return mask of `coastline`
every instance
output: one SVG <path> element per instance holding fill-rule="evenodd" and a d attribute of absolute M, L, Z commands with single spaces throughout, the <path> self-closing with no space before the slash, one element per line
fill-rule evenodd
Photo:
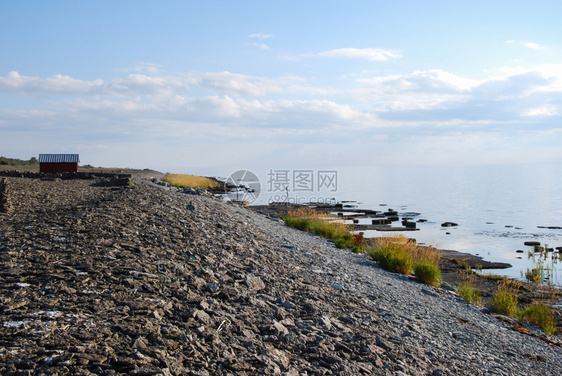
<path fill-rule="evenodd" d="M 511 267 L 511 264 L 501 262 L 489 261 L 480 256 L 454 250 L 450 250 L 440 249 L 441 256 L 447 260 L 461 260 L 466 263 L 471 269 L 499 269 Z M 272 205 L 264 205 L 248 206 L 249 210 L 261 213 L 271 218 L 282 219 L 283 216 L 287 215 L 288 211 L 298 209 L 307 205 L 295 204 L 274 204 Z M 318 209 L 328 212 L 338 211 L 339 210 L 327 206 Z M 406 228 L 399 228 L 394 230 L 398 232 L 405 232 L 408 236 L 410 231 Z M 377 229 L 383 231 L 389 231 L 388 226 L 376 226 Z M 458 268 L 454 269 L 462 269 L 456 262 L 455 264 Z M 411 238 L 415 239 L 415 233 Z"/>
<path fill-rule="evenodd" d="M 555 286 L 544 286 L 538 289 L 536 284 L 507 277 L 502 277 L 486 272 L 490 270 L 497 270 L 511 267 L 511 264 L 486 260 L 481 256 L 455 250 L 438 249 L 442 258 L 439 265 L 443 281 L 441 288 L 455 293 L 457 285 L 462 282 L 471 281 L 482 294 L 482 303 L 485 307 L 498 289 L 498 281 L 513 281 L 512 286 L 518 286 L 518 297 L 520 301 L 529 304 L 535 301 L 546 301 L 558 307 L 554 311 L 558 326 L 562 328 L 562 289 Z M 272 205 L 265 205 L 247 206 L 248 210 L 260 213 L 268 217 L 279 220 L 291 210 L 297 209 L 307 205 L 297 204 L 274 204 Z M 330 206 L 319 208 L 328 212 L 339 211 Z M 407 230 L 406 235 L 411 234 Z M 368 245 L 370 239 L 366 239 Z M 384 225 L 379 227 L 383 229 Z"/>
<path fill-rule="evenodd" d="M 331 241 L 283 226 L 279 219 L 208 197 L 145 186 L 133 176 L 126 186 L 108 179 L 74 180 L 7 178 L 13 211 L 2 214 L 0 232 L 1 284 L 0 335 L 3 339 L 0 355 L 1 374 L 36 373 L 96 374 L 127 373 L 132 375 L 325 374 L 423 375 L 508 374 L 517 375 L 561 373 L 562 340 L 557 336 L 546 337 L 536 328 L 530 327 L 526 335 L 519 332 L 518 321 L 487 313 L 483 307 L 467 304 L 450 291 L 424 285 L 406 276 L 386 272 L 366 256 L 335 248 Z"/>

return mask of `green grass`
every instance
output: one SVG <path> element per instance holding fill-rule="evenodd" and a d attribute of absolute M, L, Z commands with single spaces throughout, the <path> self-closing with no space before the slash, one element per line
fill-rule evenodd
<path fill-rule="evenodd" d="M 538 326 L 542 328 L 546 335 L 550 335 L 555 333 L 557 329 L 556 322 L 553 315 L 552 308 L 543 303 L 535 303 L 531 305 L 526 307 L 523 313 L 523 315 L 527 321 Z"/>
<path fill-rule="evenodd" d="M 355 246 L 354 237 L 349 231 L 348 227 L 343 223 L 338 221 L 338 218 L 309 208 L 301 208 L 296 210 L 290 211 L 283 218 L 284 223 L 288 226 L 333 240 L 335 244 L 338 248 L 352 248 Z"/>
<path fill-rule="evenodd" d="M 413 273 L 420 282 L 435 286 L 440 286 L 442 279 L 439 264 L 440 254 L 432 247 L 419 247 L 409 239 L 401 235 L 378 237 L 375 244 L 367 248 L 366 252 L 384 269 L 395 272 L 407 275 Z"/>
<path fill-rule="evenodd" d="M 462 299 L 469 303 L 480 304 L 482 297 L 480 291 L 474 287 L 472 281 L 465 281 L 457 285 L 457 292 Z"/>
<path fill-rule="evenodd" d="M 404 274 L 410 274 L 413 266 L 412 258 L 403 245 L 398 243 L 385 242 L 385 244 L 380 244 L 377 241 L 377 244 L 367 250 L 367 253 L 384 269 L 392 272 Z"/>
<path fill-rule="evenodd" d="M 518 308 L 518 298 L 513 289 L 505 285 L 500 285 L 497 291 L 490 301 L 491 309 L 495 312 L 507 316 L 512 317 L 516 317 L 519 315 Z"/>
<path fill-rule="evenodd" d="M 432 286 L 439 287 L 442 282 L 442 278 L 440 270 L 438 264 L 428 259 L 423 259 L 415 262 L 413 266 L 414 274 L 419 281 Z"/>

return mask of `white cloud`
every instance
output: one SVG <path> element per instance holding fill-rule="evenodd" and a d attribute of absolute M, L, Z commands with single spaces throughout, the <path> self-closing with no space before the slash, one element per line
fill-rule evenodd
<path fill-rule="evenodd" d="M 111 93 L 130 95 L 150 95 L 160 97 L 167 97 L 174 94 L 176 92 L 186 88 L 186 83 L 177 77 L 173 76 L 152 76 L 138 73 L 128 75 L 128 77 L 121 79 L 115 79 L 107 84 L 108 90 L 105 94 L 113 94 Z"/>
<path fill-rule="evenodd" d="M 501 133 L 508 127 L 548 131 L 553 128 L 559 112 L 557 105 L 562 97 L 562 65 L 543 65 L 531 68 L 504 67 L 497 70 L 489 78 L 477 80 L 439 69 L 421 70 L 403 74 L 382 75 L 376 71 L 361 71 L 361 78 L 344 80 L 352 86 L 341 88 L 313 86 L 303 77 L 293 76 L 266 77 L 227 72 L 190 72 L 174 75 L 136 73 L 109 80 L 86 81 L 63 75 L 56 75 L 44 78 L 27 76 L 12 72 L 0 77 L 0 92 L 8 93 L 10 100 L 29 100 L 22 96 L 33 95 L 40 107 L 31 111 L 16 111 L 6 104 L 0 110 L 0 126 L 3 131 L 39 134 L 48 127 L 56 127 L 77 145 L 87 145 L 92 138 L 92 145 L 106 145 L 109 153 L 119 143 L 147 139 L 191 145 L 203 143 L 282 141 L 291 144 L 321 143 L 359 145 L 368 151 L 374 141 L 396 145 L 396 139 L 409 138 L 431 146 L 431 137 L 453 142 L 485 146 L 466 150 L 466 155 L 490 145 L 491 139 L 483 136 L 494 132 Z M 389 161 L 396 157 L 389 146 Z M 447 149 L 442 145 L 434 144 L 435 148 Z M 103 135 L 102 139 L 95 139 L 94 135 Z"/>
<path fill-rule="evenodd" d="M 253 47 L 256 47 L 265 50 L 270 50 L 270 48 L 267 44 L 261 43 L 247 43 L 246 45 Z"/>
<path fill-rule="evenodd" d="M 545 49 L 546 48 L 536 43 L 531 42 L 527 42 L 523 44 L 528 48 L 532 49 L 537 50 Z"/>
<path fill-rule="evenodd" d="M 530 68 L 514 67 L 502 67 L 497 70 L 499 75 L 493 79 L 504 79 L 515 76 L 519 76 L 529 74 L 536 74 L 549 82 L 545 85 L 535 90 L 544 91 L 562 91 L 562 64 L 541 64 Z"/>
<path fill-rule="evenodd" d="M 98 93 L 104 89 L 104 82 L 100 79 L 92 81 L 85 81 L 72 78 L 66 75 L 56 74 L 47 78 L 43 78 L 27 76 L 23 76 L 15 71 L 11 71 L 4 77 L 0 76 L 0 90 L 11 91 L 17 91 L 33 95 L 48 93 L 57 94 L 75 94 Z"/>
<path fill-rule="evenodd" d="M 553 105 L 543 105 L 545 106 L 536 107 L 526 111 L 523 114 L 523 116 L 546 116 L 544 117 L 558 116 L 559 114 L 557 110 L 557 107 Z"/>
<path fill-rule="evenodd" d="M 118 72 L 126 72 L 124 73 L 133 72 L 144 73 L 153 74 L 157 74 L 161 72 L 161 64 L 152 63 L 146 62 L 140 62 L 134 67 L 126 68 L 122 68 L 115 70 Z"/>
<path fill-rule="evenodd" d="M 315 54 L 313 56 L 324 58 L 340 58 L 363 59 L 371 61 L 386 61 L 391 58 L 399 58 L 402 56 L 400 52 L 388 50 L 377 48 L 365 48 L 361 49 L 357 48 L 341 48 Z"/>
<path fill-rule="evenodd" d="M 298 92 L 317 91 L 317 88 L 309 88 L 303 85 L 305 81 L 303 78 L 295 76 L 283 76 L 276 78 L 260 77 L 234 73 L 225 71 L 212 73 L 200 72 L 191 72 L 186 75 L 184 83 L 194 86 L 231 95 L 248 96 L 264 96 L 270 94 L 284 94 Z"/>
<path fill-rule="evenodd" d="M 242 96 L 263 96 L 273 94 L 301 93 L 318 94 L 325 93 L 329 90 L 306 86 L 305 78 L 294 76 L 284 76 L 272 78 L 232 73 L 227 71 L 219 72 L 192 72 L 171 76 L 148 75 L 139 73 L 131 74 L 124 78 L 119 78 L 106 82 L 101 79 L 90 81 L 84 81 L 72 78 L 68 76 L 56 75 L 46 78 L 25 76 L 13 71 L 4 76 L 0 76 L 0 91 L 37 96 L 64 95 L 78 95 L 135 98 L 140 101 L 142 96 L 152 96 L 150 100 L 160 100 L 171 97 L 179 93 L 200 89 L 223 94 Z"/>
<path fill-rule="evenodd" d="M 469 90 L 479 85 L 482 81 L 466 78 L 438 69 L 433 70 L 417 71 L 409 74 L 384 76 L 376 77 L 368 79 L 358 79 L 357 82 L 364 83 L 383 89 L 383 92 L 412 91 L 419 91 L 430 92 L 434 91 L 441 92 L 459 92 Z"/>
<path fill-rule="evenodd" d="M 255 33 L 256 34 L 252 34 L 248 35 L 249 38 L 256 39 L 266 39 L 273 38 L 274 35 L 273 34 Z"/>
<path fill-rule="evenodd" d="M 190 107 L 199 114 L 202 118 L 212 118 L 216 116 L 228 118 L 240 118 L 240 107 L 233 98 L 226 96 L 211 96 L 199 99 L 192 102 Z"/>
<path fill-rule="evenodd" d="M 130 100 L 97 100 L 93 101 L 81 100 L 77 100 L 71 104 L 75 110 L 84 111 L 95 112 L 99 111 L 101 116 L 112 114 L 113 117 L 116 114 L 140 114 L 147 111 L 159 109 L 157 105 L 151 103 L 147 104 L 139 103 L 138 101 Z"/>
<path fill-rule="evenodd" d="M 401 75 L 378 76 L 370 78 L 362 78 L 355 81 L 362 85 L 352 90 L 358 101 L 371 103 L 377 111 L 383 112 L 412 110 L 416 109 L 427 110 L 442 108 L 444 103 L 456 103 L 464 101 L 469 95 L 470 91 L 480 85 L 482 81 L 466 78 L 441 70 L 417 71 L 409 74 Z"/>
<path fill-rule="evenodd" d="M 348 120 L 364 117 L 362 113 L 352 109 L 350 105 L 346 104 L 340 104 L 332 101 L 324 100 L 283 100 L 277 103 L 277 110 L 284 109 L 298 110 L 307 113 L 311 113 L 322 114 L 329 117 Z M 307 125 L 301 125 L 305 127 Z"/>

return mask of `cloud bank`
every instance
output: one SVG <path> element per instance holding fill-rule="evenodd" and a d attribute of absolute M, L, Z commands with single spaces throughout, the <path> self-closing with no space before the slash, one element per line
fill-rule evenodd
<path fill-rule="evenodd" d="M 218 148 L 235 164 L 247 163 L 252 153 L 236 152 L 236 148 L 249 148 L 269 156 L 270 163 L 297 163 L 300 155 L 313 145 L 331 155 L 325 162 L 357 164 L 352 156 L 357 154 L 386 163 L 402 163 L 405 148 L 410 148 L 418 163 L 437 163 L 444 158 L 459 159 L 481 163 L 486 151 L 497 145 L 517 144 L 525 138 L 529 143 L 538 142 L 546 151 L 560 131 L 562 92 L 562 65 L 541 65 L 526 69 L 501 67 L 486 79 L 474 79 L 440 69 L 414 71 L 406 74 L 386 74 L 365 73 L 347 78 L 339 87 L 314 85 L 304 77 L 292 75 L 272 77 L 227 72 L 206 72 L 190 71 L 165 75 L 158 64 L 142 63 L 134 74 L 121 71 L 112 79 L 85 80 L 60 74 L 45 77 L 29 76 L 14 70 L 0 77 L 0 96 L 10 96 L 11 106 L 5 104 L 0 110 L 0 130 L 15 141 L 14 146 L 26 150 L 25 143 L 31 139 L 58 149 L 77 145 L 93 157 L 103 159 L 103 154 L 121 152 L 164 145 L 171 155 L 184 153 L 192 157 L 206 147 Z M 376 61 L 400 57 L 398 53 L 375 49 L 340 49 L 321 53 L 319 57 L 361 58 Z M 130 159 L 146 165 L 154 159 Z"/>
<path fill-rule="evenodd" d="M 400 58 L 403 55 L 399 52 L 377 48 L 365 48 L 361 49 L 357 48 L 340 48 L 318 53 L 312 56 L 323 58 L 335 58 L 356 59 L 360 59 L 378 62 L 386 61 L 390 59 Z"/>

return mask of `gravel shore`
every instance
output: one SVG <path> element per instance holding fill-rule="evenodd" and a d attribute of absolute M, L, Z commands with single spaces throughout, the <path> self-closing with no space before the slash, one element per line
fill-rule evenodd
<path fill-rule="evenodd" d="M 40 180 L 9 177 L 7 181 L 10 210 L 0 216 L 0 373 L 4 375 L 261 375 L 268 374 L 291 375 L 562 375 L 562 350 L 559 337 L 545 338 L 538 330 L 525 334 L 512 329 L 519 327 L 515 321 L 483 312 L 481 307 L 467 304 L 450 292 L 420 284 L 409 278 L 382 270 L 366 256 L 338 249 L 329 241 L 284 226 L 279 220 L 204 196 L 188 195 L 146 186 L 137 181 L 126 184 L 105 179 L 75 180 Z"/>

